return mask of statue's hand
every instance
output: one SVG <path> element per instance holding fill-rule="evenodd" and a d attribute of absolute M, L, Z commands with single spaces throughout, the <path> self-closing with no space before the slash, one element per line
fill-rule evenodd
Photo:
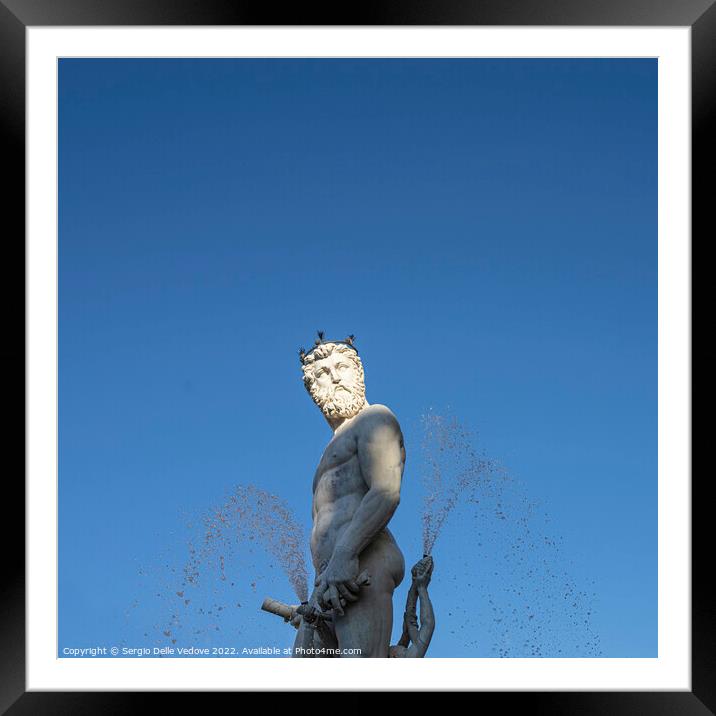
<path fill-rule="evenodd" d="M 411 574 L 415 585 L 421 587 L 426 587 L 429 585 L 431 578 L 434 564 L 431 556 L 422 558 L 412 569 Z"/>
<path fill-rule="evenodd" d="M 337 546 L 326 568 L 316 579 L 317 593 L 321 596 L 320 601 L 333 608 L 338 615 L 343 615 L 343 605 L 347 602 L 354 602 L 358 599 L 357 594 L 360 588 L 356 580 L 359 569 L 359 561 L 357 556 Z"/>

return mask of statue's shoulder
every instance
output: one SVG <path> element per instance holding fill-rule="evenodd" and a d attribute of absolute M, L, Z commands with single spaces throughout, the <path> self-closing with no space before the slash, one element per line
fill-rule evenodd
<path fill-rule="evenodd" d="M 386 406 L 381 404 L 372 404 L 361 410 L 360 417 L 361 431 L 369 431 L 381 427 L 388 427 L 400 432 L 400 427 L 397 419 L 393 412 Z"/>

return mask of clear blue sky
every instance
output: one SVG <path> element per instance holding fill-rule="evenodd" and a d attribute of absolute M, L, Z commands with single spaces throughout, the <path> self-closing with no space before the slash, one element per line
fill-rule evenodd
<path fill-rule="evenodd" d="M 439 622 L 429 656 L 657 656 L 657 62 L 649 60 L 62 60 L 59 69 L 59 647 L 169 644 L 160 627 L 172 619 L 181 645 L 289 646 L 293 635 L 280 620 L 257 610 L 264 595 L 294 602 L 288 581 L 259 546 L 249 554 L 239 545 L 227 565 L 228 583 L 204 564 L 201 587 L 187 607 L 175 594 L 197 517 L 223 502 L 236 485 L 252 483 L 282 497 L 308 530 L 311 478 L 330 431 L 301 384 L 297 349 L 311 344 L 316 328 L 335 338 L 354 333 L 364 362 L 368 401 L 388 404 L 403 425 L 408 453 L 401 504 L 391 524 L 409 566 L 421 556 L 421 414 L 449 412 L 473 432 L 476 445 L 503 466 L 511 480 L 505 521 L 486 502 L 457 511 L 436 543 L 432 593 Z M 221 600 L 221 629 L 201 620 Z M 583 601 L 560 607 L 566 585 Z M 406 581 L 396 594 L 395 614 L 402 614 Z M 539 504 L 524 536 L 526 504 Z"/>

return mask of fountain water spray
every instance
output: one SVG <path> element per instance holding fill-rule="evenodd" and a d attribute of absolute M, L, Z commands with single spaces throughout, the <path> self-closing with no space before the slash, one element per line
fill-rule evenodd
<path fill-rule="evenodd" d="M 448 517 L 455 507 L 463 502 L 478 502 L 478 490 L 494 492 L 499 478 L 506 478 L 497 463 L 483 455 L 478 455 L 473 449 L 467 432 L 455 418 L 448 418 L 430 412 L 422 417 L 423 427 L 423 453 L 426 464 L 422 479 L 425 492 L 422 520 L 422 535 L 424 556 L 431 554 L 437 538 L 441 532 Z"/>
<path fill-rule="evenodd" d="M 431 554 L 438 538 L 452 543 L 444 548 L 442 575 L 451 598 L 445 608 L 447 620 L 442 632 L 466 635 L 466 656 L 536 657 L 545 656 L 601 656 L 599 638 L 592 628 L 593 601 L 597 595 L 579 588 L 561 551 L 562 538 L 555 535 L 548 515 L 528 496 L 525 488 L 496 461 L 475 450 L 473 436 L 456 418 L 429 412 L 422 416 L 423 484 L 425 490 L 422 532 L 424 553 Z"/>
<path fill-rule="evenodd" d="M 272 558 L 267 568 L 278 567 L 288 580 L 299 601 L 306 601 L 308 591 L 308 577 L 306 565 L 307 541 L 303 528 L 285 502 L 275 495 L 252 485 L 237 485 L 219 506 L 204 511 L 197 516 L 185 518 L 186 528 L 193 533 L 184 545 L 188 555 L 175 554 L 178 545 L 162 555 L 159 565 L 140 567 L 139 574 L 157 601 L 145 605 L 146 614 L 157 613 L 151 631 L 156 634 L 155 645 L 212 642 L 214 634 L 229 626 L 232 633 L 241 633 L 243 626 L 230 616 L 235 608 L 240 608 L 249 591 L 256 594 L 257 582 L 262 576 L 252 555 L 261 550 Z M 131 612 L 137 617 L 139 600 L 135 599 Z M 146 627 L 145 637 L 150 638 L 150 628 Z M 254 618 L 247 613 L 246 618 L 251 622 Z"/>

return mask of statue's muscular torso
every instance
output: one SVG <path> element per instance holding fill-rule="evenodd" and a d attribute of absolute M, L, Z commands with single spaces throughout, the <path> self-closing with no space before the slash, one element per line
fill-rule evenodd
<path fill-rule="evenodd" d="M 340 428 L 324 450 L 313 480 L 313 527 L 311 535 L 311 554 L 317 574 L 321 573 L 330 559 L 337 542 L 350 523 L 357 509 L 370 487 L 361 468 L 358 446 L 360 441 L 368 439 L 375 423 L 369 417 L 378 413 L 388 414 L 394 418 L 388 409 L 380 405 L 373 405 L 367 407 L 346 425 Z M 363 551 L 361 557 L 362 567 L 373 573 L 383 564 L 396 586 L 402 581 L 404 569 L 403 556 L 388 528 L 383 528 Z M 405 459 L 405 448 L 398 428 L 400 443 L 400 474 L 402 475 Z"/>

